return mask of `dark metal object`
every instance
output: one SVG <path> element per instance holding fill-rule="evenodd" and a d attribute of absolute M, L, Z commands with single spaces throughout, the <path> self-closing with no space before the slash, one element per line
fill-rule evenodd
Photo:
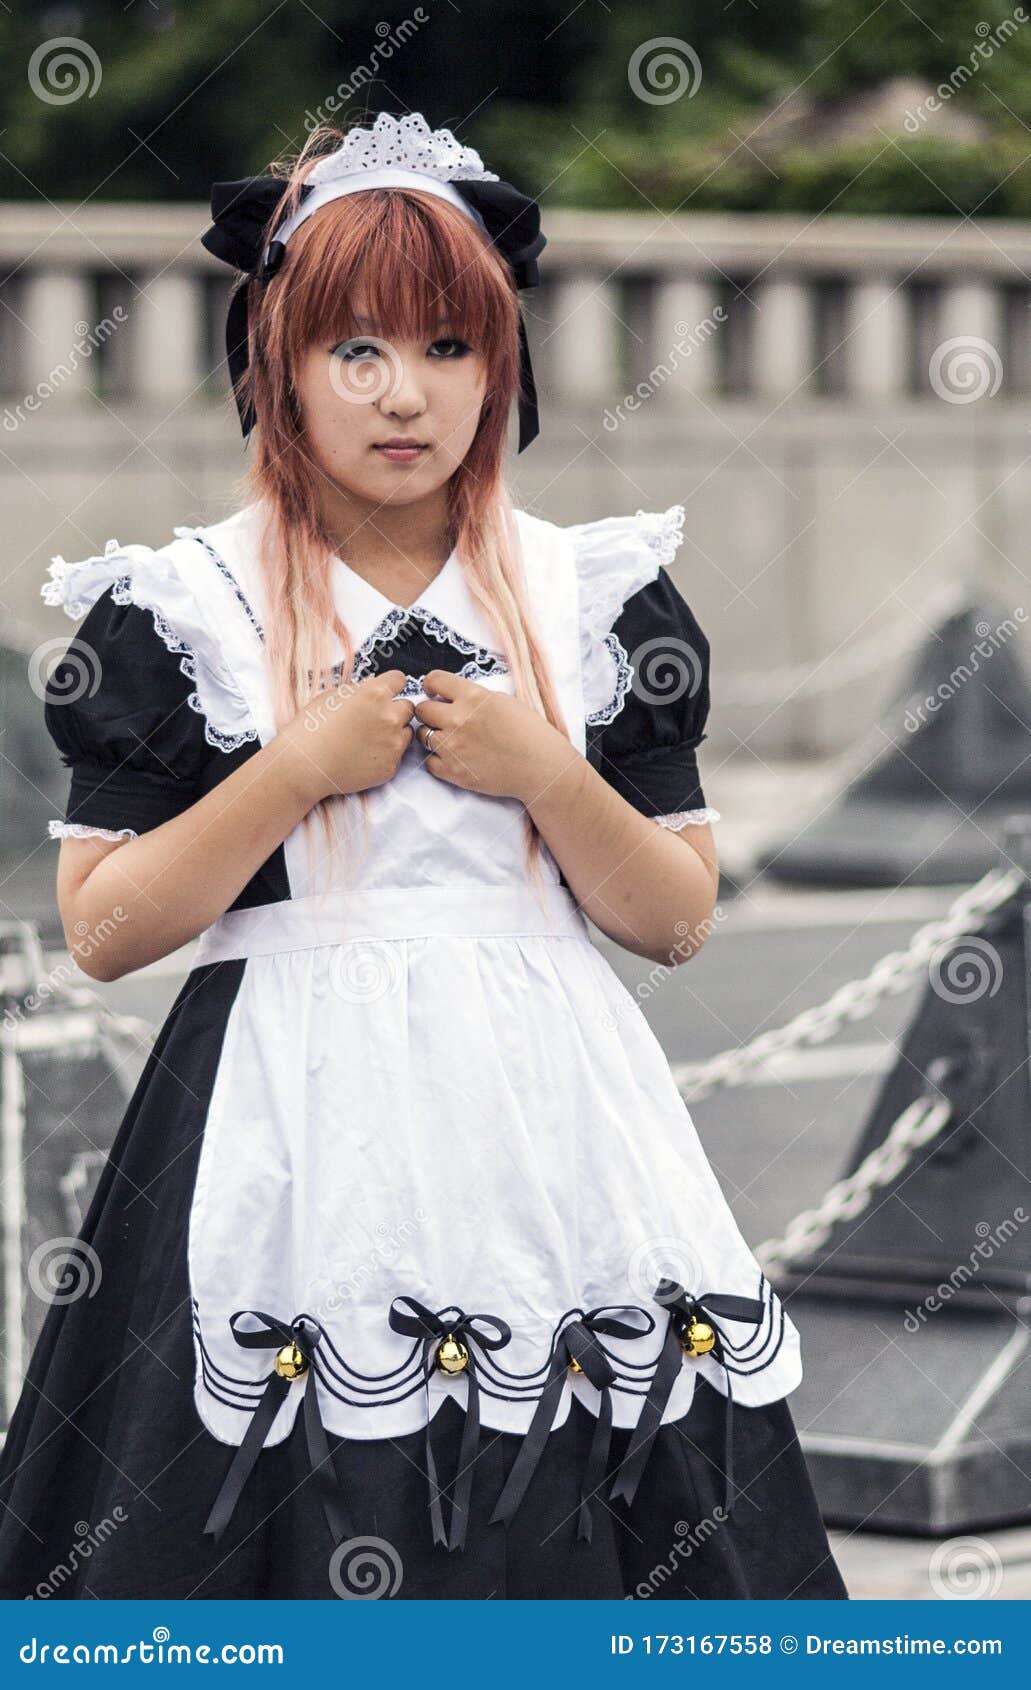
<path fill-rule="evenodd" d="M 976 881 L 993 866 L 1000 824 L 1016 806 L 1031 804 L 1031 685 L 1018 645 L 1023 636 L 1007 611 L 972 595 L 966 606 L 943 621 L 916 656 L 875 731 L 884 748 L 832 803 L 762 853 L 758 866 L 777 880 L 828 886 L 947 884 Z"/>
<path fill-rule="evenodd" d="M 791 1404 L 825 1518 L 833 1524 L 934 1535 L 1031 1520 L 1031 1002 L 1031 887 L 1026 879 L 1019 891 L 988 918 L 978 933 L 953 940 L 932 966 L 930 982 L 844 1174 L 852 1173 L 887 1134 L 908 1103 L 928 1089 L 951 1100 L 952 1116 L 940 1135 L 921 1149 L 855 1220 L 838 1222 L 820 1251 L 795 1261 L 774 1281 L 802 1335 L 806 1375 Z M 1027 871 L 1031 818 L 1020 817 L 1007 830 L 1007 856 Z M 979 987 L 965 996 L 941 981 L 961 981 L 963 957 L 976 964 Z"/>

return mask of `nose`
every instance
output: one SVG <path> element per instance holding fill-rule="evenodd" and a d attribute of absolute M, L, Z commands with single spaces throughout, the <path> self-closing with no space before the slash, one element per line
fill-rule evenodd
<path fill-rule="evenodd" d="M 394 379 L 378 402 L 381 413 L 386 417 L 406 421 L 423 414 L 426 407 L 425 390 L 419 378 L 416 366 L 410 358 L 405 358 L 398 354 L 395 369 Z"/>

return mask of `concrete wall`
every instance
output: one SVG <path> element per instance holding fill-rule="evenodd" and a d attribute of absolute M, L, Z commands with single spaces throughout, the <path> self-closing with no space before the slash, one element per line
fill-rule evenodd
<path fill-rule="evenodd" d="M 560 523 L 684 502 L 687 536 L 673 573 L 713 642 L 712 751 L 774 755 L 835 750 L 856 740 L 890 692 L 905 650 L 929 633 L 945 589 L 966 581 L 1008 613 L 1031 606 L 1026 556 L 1031 381 L 1031 232 L 1023 224 L 835 218 L 562 213 L 547 217 L 546 285 L 524 299 L 542 404 L 542 438 L 510 468 L 516 501 Z M 206 206 L 104 205 L 52 207 L 5 205 L 0 223 L 0 479 L 5 534 L 0 576 L 0 639 L 27 648 L 71 625 L 42 607 L 38 592 L 51 556 L 80 557 L 102 549 L 108 537 L 161 544 L 175 524 L 211 520 L 234 508 L 245 454 L 224 372 L 223 322 L 231 275 L 199 246 Z"/>

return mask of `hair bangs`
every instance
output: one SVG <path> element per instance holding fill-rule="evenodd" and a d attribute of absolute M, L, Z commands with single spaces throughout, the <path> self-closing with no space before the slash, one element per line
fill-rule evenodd
<path fill-rule="evenodd" d="M 376 189 L 342 197 L 326 205 L 297 232 L 287 282 L 291 296 L 290 356 L 297 358 L 313 343 L 333 344 L 362 334 L 430 341 L 445 335 L 466 341 L 493 363 L 502 347 L 511 341 L 517 322 L 518 301 L 503 259 L 467 215 L 439 198 L 413 190 Z M 363 307 L 363 321 L 358 321 L 357 304 Z"/>

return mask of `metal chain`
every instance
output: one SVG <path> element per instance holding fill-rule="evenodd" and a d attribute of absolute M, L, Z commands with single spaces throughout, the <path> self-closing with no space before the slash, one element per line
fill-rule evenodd
<path fill-rule="evenodd" d="M 902 992 L 945 941 L 975 931 L 984 917 L 1011 897 L 1025 881 L 1021 869 L 994 869 L 957 897 L 944 917 L 918 928 L 905 950 L 889 952 L 878 961 L 867 976 L 842 986 L 822 1005 L 805 1010 L 782 1027 L 762 1034 L 746 1045 L 720 1053 L 702 1063 L 683 1067 L 679 1091 L 686 1102 L 698 1101 L 719 1087 L 744 1084 L 776 1054 L 803 1046 L 826 1042 L 846 1024 L 866 1018 L 883 998 Z"/>
<path fill-rule="evenodd" d="M 819 1206 L 799 1212 L 780 1238 L 768 1240 L 756 1249 L 755 1257 L 766 1274 L 790 1260 L 810 1254 L 825 1242 L 835 1224 L 841 1219 L 855 1219 L 867 1209 L 874 1191 L 892 1182 L 906 1168 L 915 1151 L 938 1136 L 952 1117 L 952 1105 L 946 1100 L 927 1093 L 912 1102 L 897 1119 L 884 1141 L 870 1152 L 853 1174 L 831 1186 Z"/>
<path fill-rule="evenodd" d="M 706 1062 L 686 1067 L 680 1089 L 685 1101 L 695 1101 L 722 1085 L 740 1085 L 770 1058 L 781 1051 L 826 1041 L 847 1022 L 859 1020 L 871 1013 L 881 998 L 902 991 L 944 940 L 975 930 L 980 918 L 999 906 L 1019 888 L 1023 878 L 1019 869 L 992 870 L 979 882 L 959 896 L 942 919 L 919 928 L 905 951 L 888 953 L 864 979 L 842 986 L 824 1005 L 806 1010 L 782 1028 L 763 1034 L 744 1047 L 719 1054 Z M 86 989 L 55 978 L 52 989 L 79 1008 L 91 1008 L 101 1026 L 113 1036 L 126 1038 L 135 1043 L 154 1040 L 157 1030 L 142 1019 L 112 1010 Z"/>

